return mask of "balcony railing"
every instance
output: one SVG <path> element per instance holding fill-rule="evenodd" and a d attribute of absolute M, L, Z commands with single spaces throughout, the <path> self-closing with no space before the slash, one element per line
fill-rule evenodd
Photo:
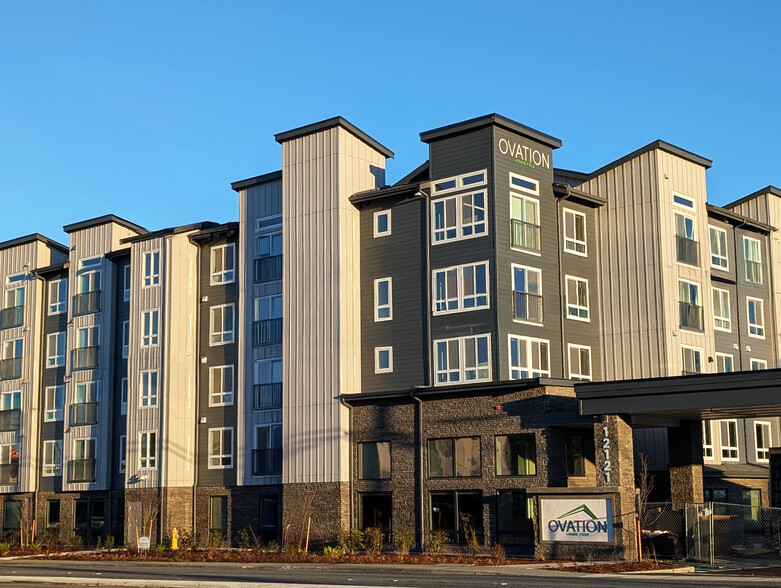
<path fill-rule="evenodd" d="M 746 260 L 745 261 L 746 281 L 753 283 L 760 284 L 763 282 L 762 277 L 762 266 L 761 262 Z"/>
<path fill-rule="evenodd" d="M 70 483 L 82 483 L 86 482 L 90 483 L 95 481 L 96 460 L 94 458 L 90 459 L 86 459 L 70 460 Z"/>
<path fill-rule="evenodd" d="M 676 239 L 677 261 L 689 265 L 699 267 L 699 243 L 695 240 L 689 238 L 676 235 Z"/>
<path fill-rule="evenodd" d="M 19 482 L 19 463 L 13 463 L 11 464 L 0 464 L 0 485 L 17 485 Z"/>
<path fill-rule="evenodd" d="M 686 302 L 679 302 L 680 326 L 682 328 L 700 331 L 703 331 L 703 312 L 702 307 L 693 305 Z"/>
<path fill-rule="evenodd" d="M 6 329 L 21 326 L 23 323 L 24 306 L 15 306 L 4 309 L 0 312 L 0 329 Z"/>
<path fill-rule="evenodd" d="M 517 291 L 513 291 L 513 313 L 514 319 L 537 323 L 543 323 L 543 296 Z"/>
<path fill-rule="evenodd" d="M 253 450 L 253 475 L 257 476 L 266 475 L 281 475 L 282 471 L 282 448 L 274 448 L 272 449 L 257 449 Z"/>
<path fill-rule="evenodd" d="M 74 295 L 73 300 L 73 311 L 74 315 L 81 315 L 95 313 L 100 310 L 100 290 L 96 290 Z"/>
<path fill-rule="evenodd" d="M 17 358 L 0 359 L 0 380 L 6 380 L 17 379 L 21 377 L 22 357 L 15 357 Z"/>
<path fill-rule="evenodd" d="M 21 413 L 20 409 L 0 410 L 0 431 L 4 432 L 11 431 L 18 431 L 20 428 L 20 417 Z"/>
<path fill-rule="evenodd" d="M 277 256 L 272 256 L 260 258 L 254 260 L 254 278 L 256 283 L 268 282 L 282 279 L 282 255 L 275 255 Z"/>
<path fill-rule="evenodd" d="M 91 425 L 97 424 L 98 420 L 98 402 L 87 402 L 85 403 L 78 403 L 70 405 L 70 423 L 72 426 Z"/>
<path fill-rule="evenodd" d="M 78 347 L 73 350 L 73 369 L 88 369 L 97 368 L 98 366 L 99 346 L 91 346 L 89 347 Z"/>
<path fill-rule="evenodd" d="M 253 346 L 260 346 L 282 344 L 282 318 L 263 320 L 253 322 Z"/>
<path fill-rule="evenodd" d="M 253 410 L 260 410 L 281 408 L 282 383 L 268 383 L 266 384 L 259 384 L 253 386 L 254 397 L 253 402 Z"/>
<path fill-rule="evenodd" d="M 541 251 L 541 229 L 539 225 L 530 223 L 516 219 L 511 219 L 511 241 L 512 247 L 520 248 L 535 251 Z"/>

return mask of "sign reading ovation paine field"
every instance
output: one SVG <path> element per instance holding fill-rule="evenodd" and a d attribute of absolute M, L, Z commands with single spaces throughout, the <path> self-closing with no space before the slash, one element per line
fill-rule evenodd
<path fill-rule="evenodd" d="M 551 155 L 536 148 L 528 146 L 514 140 L 509 140 L 504 138 L 500 138 L 498 144 L 499 151 L 503 154 L 512 157 L 516 163 L 523 165 L 530 168 L 542 167 L 547 169 L 551 169 Z"/>
<path fill-rule="evenodd" d="M 583 497 L 575 498 L 544 498 L 540 497 L 540 531 L 542 541 L 567 542 L 613 542 L 613 534 L 612 499 Z"/>

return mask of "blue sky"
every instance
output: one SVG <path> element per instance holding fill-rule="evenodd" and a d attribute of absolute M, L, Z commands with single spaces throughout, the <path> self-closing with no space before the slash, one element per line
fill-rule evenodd
<path fill-rule="evenodd" d="M 238 219 L 238 202 L 229 182 L 280 169 L 281 151 L 272 134 L 340 114 L 397 153 L 388 164 L 388 182 L 396 181 L 428 157 L 420 132 L 494 111 L 562 139 L 565 145 L 554 154 L 554 166 L 589 172 L 659 137 L 715 161 L 707 176 L 710 202 L 724 204 L 770 184 L 781 185 L 781 66 L 777 33 L 781 3 L 771 1 L 733 2 L 658 1 L 650 2 L 429 1 L 359 2 L 169 0 L 123 2 L 4 2 L 0 8 L 0 241 L 37 232 L 67 243 L 62 225 L 112 212 L 153 230 L 207 219 L 221 222 Z"/>

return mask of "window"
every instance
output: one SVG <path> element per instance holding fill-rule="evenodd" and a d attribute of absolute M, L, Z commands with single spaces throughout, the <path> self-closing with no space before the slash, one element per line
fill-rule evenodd
<path fill-rule="evenodd" d="M 440 198 L 432 201 L 433 233 L 432 243 L 436 244 L 447 241 L 477 237 L 487 234 L 486 216 L 487 212 L 486 191 L 478 191 L 444 198 Z"/>
<path fill-rule="evenodd" d="M 392 493 L 358 493 L 358 514 L 359 520 L 358 525 L 359 529 L 364 530 L 368 528 L 376 528 L 381 530 L 386 536 L 390 536 L 392 520 Z"/>
<path fill-rule="evenodd" d="M 95 453 L 95 438 L 85 439 L 74 439 L 74 450 L 73 455 L 74 459 L 79 460 L 94 459 Z"/>
<path fill-rule="evenodd" d="M 211 252 L 211 274 L 210 283 L 211 285 L 231 283 L 235 281 L 235 244 L 230 243 L 228 244 L 212 247 Z"/>
<path fill-rule="evenodd" d="M 277 226 L 281 225 L 281 215 L 277 213 L 262 217 L 256 219 L 255 223 L 255 227 L 256 231 L 260 231 L 268 228 L 269 227 Z"/>
<path fill-rule="evenodd" d="M 7 360 L 10 359 L 22 358 L 23 354 L 23 339 L 18 339 L 9 340 L 5 341 L 3 347 L 3 359 Z"/>
<path fill-rule="evenodd" d="M 232 405 L 234 396 L 234 366 L 232 365 L 209 367 L 209 405 L 213 406 Z"/>
<path fill-rule="evenodd" d="M 160 251 L 152 251 L 143 253 L 143 264 L 142 287 L 148 287 L 158 285 L 160 277 Z"/>
<path fill-rule="evenodd" d="M 389 441 L 384 442 L 367 442 L 358 444 L 358 478 L 364 480 L 391 479 L 391 445 Z"/>
<path fill-rule="evenodd" d="M 47 357 L 46 366 L 47 368 L 56 367 L 61 367 L 65 365 L 65 358 L 66 336 L 66 332 L 60 332 L 47 335 Z"/>
<path fill-rule="evenodd" d="M 94 347 L 98 346 L 99 325 L 98 326 L 82 327 L 77 330 L 76 337 L 76 348 L 81 348 Z"/>
<path fill-rule="evenodd" d="M 764 330 L 764 319 L 763 300 L 749 297 L 747 297 L 747 309 L 748 319 L 749 337 L 755 337 L 764 339 L 765 335 Z"/>
<path fill-rule="evenodd" d="M 771 446 L 771 426 L 769 422 L 759 421 L 754 421 L 755 435 L 756 460 L 759 462 L 769 462 L 769 450 Z"/>
<path fill-rule="evenodd" d="M 763 284 L 762 266 L 761 244 L 759 240 L 744 236 L 743 241 L 744 247 L 745 277 L 746 281 L 757 284 Z"/>
<path fill-rule="evenodd" d="M 51 315 L 60 314 L 67 311 L 67 278 L 62 278 L 62 279 L 51 281 L 49 284 L 49 295 L 48 314 Z"/>
<path fill-rule="evenodd" d="M 488 262 L 450 267 L 433 271 L 434 305 L 433 314 L 438 314 L 476 310 L 489 307 L 488 284 Z"/>
<path fill-rule="evenodd" d="M 62 442 L 58 440 L 56 441 L 43 441 L 43 476 L 57 476 L 61 475 L 62 455 Z"/>
<path fill-rule="evenodd" d="M 282 429 L 280 424 L 270 425 L 256 426 L 255 431 L 255 448 L 253 452 L 253 475 L 262 475 L 277 476 L 282 473 Z"/>
<path fill-rule="evenodd" d="M 703 316 L 699 293 L 700 289 L 699 284 L 683 280 L 678 280 L 679 292 L 679 308 L 680 328 L 703 331 Z"/>
<path fill-rule="evenodd" d="M 131 268 L 130 264 L 125 264 L 123 267 L 123 301 L 130 301 L 131 272 Z"/>
<path fill-rule="evenodd" d="M 713 458 L 714 454 L 712 421 L 706 420 L 702 422 L 702 434 L 703 456 L 705 458 Z"/>
<path fill-rule="evenodd" d="M 721 353 L 717 352 L 716 355 L 717 373 L 725 373 L 734 371 L 733 362 L 733 356 L 730 354 Z"/>
<path fill-rule="evenodd" d="M 536 456 L 535 441 L 533 435 L 500 435 L 495 437 L 496 476 L 523 476 L 536 474 Z"/>
<path fill-rule="evenodd" d="M 3 392 L 0 395 L 0 410 L 4 411 L 20 409 L 21 395 L 21 391 L 11 391 L 7 392 Z"/>
<path fill-rule="evenodd" d="M 20 531 L 21 527 L 22 509 L 22 502 L 18 500 L 5 500 L 3 504 L 3 532 L 4 534 L 9 531 Z"/>
<path fill-rule="evenodd" d="M 51 528 L 55 529 L 59 527 L 60 519 L 60 500 L 47 500 L 46 515 L 46 524 L 47 528 Z"/>
<path fill-rule="evenodd" d="M 584 437 L 582 434 L 570 433 L 565 434 L 565 457 L 568 477 L 584 477 L 586 474 L 584 448 Z"/>
<path fill-rule="evenodd" d="M 380 321 L 392 320 L 392 278 L 379 278 L 374 280 L 374 293 L 375 311 L 374 318 L 375 322 Z"/>
<path fill-rule="evenodd" d="M 704 491 L 704 497 L 706 502 L 713 502 L 726 503 L 727 499 L 727 490 L 724 488 L 705 488 Z"/>
<path fill-rule="evenodd" d="M 569 378 L 575 380 L 592 380 L 590 355 L 591 347 L 573 344 L 568 344 L 569 366 Z"/>
<path fill-rule="evenodd" d="M 123 321 L 122 326 L 122 358 L 125 359 L 129 356 L 129 321 Z"/>
<path fill-rule="evenodd" d="M 542 325 L 543 321 L 543 301 L 541 287 L 541 270 L 512 264 L 513 276 L 513 320 L 520 322 Z"/>
<path fill-rule="evenodd" d="M 19 482 L 19 469 L 20 455 L 18 443 L 9 443 L 0 445 L 0 466 L 8 466 L 6 467 L 0 467 L 0 485 L 17 485 Z M 6 505 L 10 501 L 6 501 Z"/>
<path fill-rule="evenodd" d="M 283 366 L 282 360 L 262 360 L 255 362 L 254 377 L 254 410 L 261 410 L 281 407 L 282 372 Z"/>
<path fill-rule="evenodd" d="M 282 246 L 283 242 L 281 233 L 275 233 L 271 234 L 261 235 L 257 237 L 256 241 L 258 253 L 258 257 L 265 257 L 281 255 L 282 253 Z"/>
<path fill-rule="evenodd" d="M 231 304 L 217 306 L 211 307 L 210 334 L 210 346 L 234 343 L 234 305 Z"/>
<path fill-rule="evenodd" d="M 749 507 L 745 509 L 743 517 L 745 521 L 759 522 L 760 518 L 762 505 L 761 502 L 761 491 L 758 489 L 742 489 L 742 500 L 743 504 Z M 751 528 L 756 528 L 752 524 Z"/>
<path fill-rule="evenodd" d="M 525 490 L 507 490 L 498 492 L 496 517 L 497 521 L 497 543 L 503 545 L 523 545 L 531 547 L 534 543 L 534 525 L 532 517 L 534 510 L 534 499 L 529 497 Z"/>
<path fill-rule="evenodd" d="M 751 371 L 763 370 L 767 369 L 767 361 L 765 360 L 750 358 L 750 367 Z"/>
<path fill-rule="evenodd" d="M 158 390 L 158 372 L 154 370 L 147 370 L 140 373 L 139 400 L 139 407 L 143 408 L 155 406 L 157 405 Z"/>
<path fill-rule="evenodd" d="M 487 170 L 481 170 L 435 181 L 433 187 L 433 194 L 441 194 L 462 189 L 466 189 L 486 184 Z"/>
<path fill-rule="evenodd" d="M 510 379 L 525 379 L 541 377 L 550 377 L 549 345 L 549 341 L 545 340 L 509 335 Z"/>
<path fill-rule="evenodd" d="M 570 276 L 566 276 L 566 294 L 567 318 L 576 320 L 589 321 L 589 309 L 588 280 Z"/>
<path fill-rule="evenodd" d="M 436 380 L 435 385 L 444 385 L 459 382 L 468 382 L 485 381 L 491 379 L 490 366 L 490 347 L 488 334 L 468 337 L 434 341 L 434 351 L 436 359 Z"/>
<path fill-rule="evenodd" d="M 727 234 L 725 229 L 710 226 L 709 231 L 710 237 L 711 267 L 722 270 L 728 270 L 727 239 Z"/>
<path fill-rule="evenodd" d="M 94 270 L 90 271 L 80 271 L 77 278 L 77 293 L 84 294 L 82 293 L 96 292 L 100 290 L 101 274 L 100 270 Z M 98 261 L 94 264 L 90 263 L 87 267 L 100 266 L 100 258 L 95 258 L 89 261 Z M 83 260 L 82 265 L 84 266 L 85 262 Z"/>
<path fill-rule="evenodd" d="M 375 374 L 393 372 L 393 347 L 375 347 Z"/>
<path fill-rule="evenodd" d="M 461 437 L 457 438 L 434 439 L 427 442 L 428 472 L 429 477 L 434 478 L 459 477 L 478 477 L 482 475 L 481 468 L 480 437 Z"/>
<path fill-rule="evenodd" d="M 697 267 L 699 266 L 699 251 L 696 232 L 696 222 L 694 217 L 675 212 L 674 214 L 676 241 L 676 261 L 679 263 Z"/>
<path fill-rule="evenodd" d="M 119 473 L 125 473 L 126 469 L 127 450 L 126 443 L 126 435 L 121 435 L 119 439 L 119 445 L 118 449 L 119 453 Z"/>
<path fill-rule="evenodd" d="M 120 399 L 120 415 L 127 415 L 128 395 L 128 378 L 124 376 L 121 380 Z"/>
<path fill-rule="evenodd" d="M 233 427 L 226 428 L 217 428 L 209 429 L 208 433 L 209 451 L 209 456 L 208 469 L 228 469 L 233 468 Z"/>
<path fill-rule="evenodd" d="M 483 540 L 483 497 L 480 491 L 442 491 L 430 493 L 430 527 L 433 532 L 440 531 L 446 533 L 452 542 L 461 544 L 465 543 L 465 535 L 464 530 L 467 526 L 475 531 L 480 544 Z"/>
<path fill-rule="evenodd" d="M 565 208 L 563 209 L 564 225 L 564 250 L 572 254 L 587 256 L 586 241 L 586 217 L 584 213 L 574 211 Z"/>
<path fill-rule="evenodd" d="M 2 362 L 0 365 L 0 379 L 4 380 L 8 380 L 21 378 L 22 373 L 23 343 L 22 338 L 4 341 L 3 346 Z"/>
<path fill-rule="evenodd" d="M 97 382 L 93 381 L 81 382 L 76 384 L 75 395 L 74 397 L 77 404 L 97 402 Z"/>
<path fill-rule="evenodd" d="M 156 431 L 145 431 L 139 433 L 139 469 L 154 469 L 156 466 Z"/>
<path fill-rule="evenodd" d="M 69 469 L 70 473 L 70 481 L 76 483 L 91 483 L 95 481 L 95 445 L 96 441 L 95 438 L 82 438 L 73 440 L 73 451 Z"/>
<path fill-rule="evenodd" d="M 699 348 L 682 345 L 681 347 L 682 361 L 682 371 L 683 375 L 689 375 L 702 373 L 702 358 L 703 350 Z"/>
<path fill-rule="evenodd" d="M 22 274 L 14 276 L 8 276 L 6 284 L 5 308 L 7 309 L 20 308 L 24 306 L 26 287 L 25 289 L 26 275 Z"/>
<path fill-rule="evenodd" d="M 391 211 L 389 210 L 380 211 L 374 212 L 373 219 L 373 224 L 374 228 L 373 235 L 376 238 L 391 235 Z"/>
<path fill-rule="evenodd" d="M 720 421 L 722 461 L 738 461 L 739 457 L 738 438 L 738 431 L 737 420 L 724 420 Z"/>
<path fill-rule="evenodd" d="M 714 329 L 727 332 L 731 332 L 731 328 L 730 295 L 728 290 L 713 288 L 713 302 L 714 324 Z"/>
<path fill-rule="evenodd" d="M 218 533 L 221 539 L 227 538 L 228 528 L 228 496 L 210 496 L 209 507 L 209 529 L 210 535 Z"/>
<path fill-rule="evenodd" d="M 690 208 L 694 208 L 694 201 L 687 196 L 673 192 L 673 199 L 674 203 L 683 206 Z"/>
<path fill-rule="evenodd" d="M 159 341 L 159 310 L 155 309 L 156 310 L 143 311 L 141 317 L 141 346 L 144 347 L 157 345 Z"/>
<path fill-rule="evenodd" d="M 56 386 L 49 386 L 45 388 L 44 409 L 44 421 L 47 422 L 59 421 L 63 420 L 64 390 L 64 385 L 58 385 Z"/>
<path fill-rule="evenodd" d="M 539 214 L 539 200 L 524 194 L 517 193 L 510 190 L 511 220 L 511 248 L 525 250 L 535 254 L 541 250 L 541 238 Z M 534 181 L 535 191 L 527 191 L 532 194 L 539 194 L 536 189 L 537 183 Z M 511 189 L 520 187 L 511 184 Z"/>

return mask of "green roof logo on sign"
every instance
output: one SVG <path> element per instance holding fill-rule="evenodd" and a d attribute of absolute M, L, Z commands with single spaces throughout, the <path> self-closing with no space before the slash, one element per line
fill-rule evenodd
<path fill-rule="evenodd" d="M 581 505 L 569 511 L 558 516 L 559 519 L 582 512 L 586 513 L 591 519 L 595 519 L 599 518 L 584 504 Z"/>

